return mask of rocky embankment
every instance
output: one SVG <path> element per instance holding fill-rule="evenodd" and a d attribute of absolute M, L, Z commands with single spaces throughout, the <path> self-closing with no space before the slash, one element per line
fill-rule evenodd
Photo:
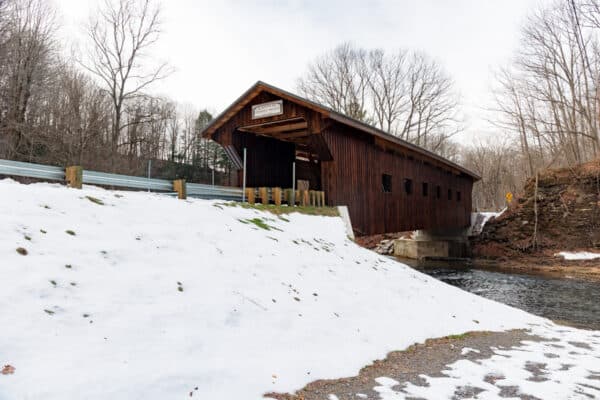
<path fill-rule="evenodd" d="M 535 177 L 528 180 L 522 192 L 502 215 L 487 222 L 480 235 L 474 238 L 471 246 L 475 258 L 500 261 L 506 266 L 513 267 L 524 263 L 533 269 L 540 267 L 555 269 L 579 267 L 591 267 L 600 266 L 600 260 L 578 261 L 567 261 L 555 255 L 562 251 L 585 251 L 600 252 L 600 160 L 571 168 L 548 170 L 539 174 L 536 185 Z"/>

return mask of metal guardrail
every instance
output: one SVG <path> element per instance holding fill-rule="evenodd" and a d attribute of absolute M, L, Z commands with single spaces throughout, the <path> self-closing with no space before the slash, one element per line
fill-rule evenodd
<path fill-rule="evenodd" d="M 60 167 L 50 166 L 39 164 L 20 162 L 0 159 L 0 174 L 36 178 L 41 179 L 56 180 L 65 181 L 65 173 L 64 169 Z"/>
<path fill-rule="evenodd" d="M 214 186 L 202 184 L 186 183 L 186 190 L 188 197 L 195 197 L 207 199 L 220 199 L 236 201 L 242 201 L 242 189 L 237 187 Z"/>
<path fill-rule="evenodd" d="M 173 193 L 173 182 L 168 180 L 125 175 L 99 172 L 87 170 L 83 170 L 82 177 L 82 182 L 86 184 L 92 184 L 136 189 Z M 60 167 L 6 160 L 0 159 L 0 175 L 7 175 L 27 177 L 50 180 L 65 181 L 65 169 Z M 238 201 L 242 201 L 242 189 L 235 187 L 215 186 L 202 184 L 186 183 L 186 190 L 189 197 L 208 199 L 218 199 Z"/>
<path fill-rule="evenodd" d="M 172 181 L 150 178 L 107 173 L 93 171 L 83 170 L 82 182 L 86 184 L 94 184 L 129 188 L 140 189 L 144 189 L 158 191 L 173 191 L 173 185 Z"/>

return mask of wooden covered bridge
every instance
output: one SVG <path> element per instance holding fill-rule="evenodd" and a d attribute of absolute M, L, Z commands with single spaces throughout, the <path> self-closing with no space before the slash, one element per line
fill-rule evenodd
<path fill-rule="evenodd" d="M 360 235 L 426 229 L 447 229 L 467 227 L 470 223 L 472 185 L 479 177 L 465 168 L 417 146 L 313 102 L 262 82 L 257 82 L 204 129 L 203 136 L 219 143 L 239 170 L 238 185 L 242 185 L 242 156 L 244 147 L 247 153 L 246 185 L 250 187 L 292 187 L 293 165 L 295 161 L 297 185 L 325 192 L 325 201 L 328 206 L 347 205 L 354 229 Z"/>

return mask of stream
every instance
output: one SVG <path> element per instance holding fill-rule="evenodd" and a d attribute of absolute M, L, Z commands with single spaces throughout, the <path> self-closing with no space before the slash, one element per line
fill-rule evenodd
<path fill-rule="evenodd" d="M 591 282 L 579 280 L 520 274 L 498 272 L 476 269 L 459 269 L 428 267 L 420 271 L 444 282 L 489 299 L 495 300 L 540 316 L 580 328 L 600 330 L 600 282 Z"/>

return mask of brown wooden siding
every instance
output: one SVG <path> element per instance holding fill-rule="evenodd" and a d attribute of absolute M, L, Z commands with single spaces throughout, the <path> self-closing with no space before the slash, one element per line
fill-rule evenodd
<path fill-rule="evenodd" d="M 328 197 L 326 202 L 330 205 L 344 204 L 348 206 L 354 228 L 361 234 L 369 234 L 405 231 L 417 229 L 438 229 L 468 226 L 470 222 L 472 178 L 453 174 L 431 165 L 423 161 L 385 151 L 375 146 L 371 137 L 341 125 L 334 125 L 323 133 L 335 161 L 322 162 L 322 185 Z M 382 174 L 392 175 L 392 193 L 384 193 L 382 185 Z M 406 194 L 404 190 L 404 179 L 412 179 L 412 194 Z M 428 196 L 422 196 L 422 182 L 428 182 Z M 441 185 L 441 199 L 436 199 L 436 188 Z M 452 192 L 452 199 L 448 201 L 447 194 L 449 188 Z M 461 192 L 461 201 L 457 200 L 457 192 Z"/>
<path fill-rule="evenodd" d="M 310 180 L 310 189 L 325 190 L 327 205 L 348 205 L 353 226 L 358 234 L 370 234 L 405 231 L 420 229 L 437 229 L 467 227 L 470 222 L 472 184 L 474 178 L 444 161 L 369 133 L 357 127 L 330 119 L 327 115 L 288 100 L 283 101 L 283 115 L 252 120 L 251 105 L 279 99 L 276 95 L 262 91 L 226 118 L 215 130 L 212 137 L 223 146 L 233 146 L 241 157 L 243 148 L 247 148 L 247 186 L 252 187 L 267 186 L 289 188 L 292 183 L 292 162 L 296 161 L 297 179 Z M 310 135 L 301 142 L 294 143 L 239 130 L 250 125 L 269 123 L 297 118 L 306 121 Z M 300 147 L 311 149 L 309 158 L 318 157 L 317 161 L 296 159 L 296 152 Z M 382 174 L 392 175 L 392 193 L 384 193 L 382 186 Z M 405 194 L 403 184 L 403 179 L 412 179 L 413 194 Z M 422 196 L 422 182 L 428 182 L 428 196 Z M 439 184 L 441 188 L 441 198 L 436 198 L 436 188 Z M 449 188 L 452 192 L 452 199 L 448 201 L 447 194 Z M 457 201 L 457 192 L 461 192 L 461 200 Z M 240 173 L 239 186 L 243 182 Z"/>

